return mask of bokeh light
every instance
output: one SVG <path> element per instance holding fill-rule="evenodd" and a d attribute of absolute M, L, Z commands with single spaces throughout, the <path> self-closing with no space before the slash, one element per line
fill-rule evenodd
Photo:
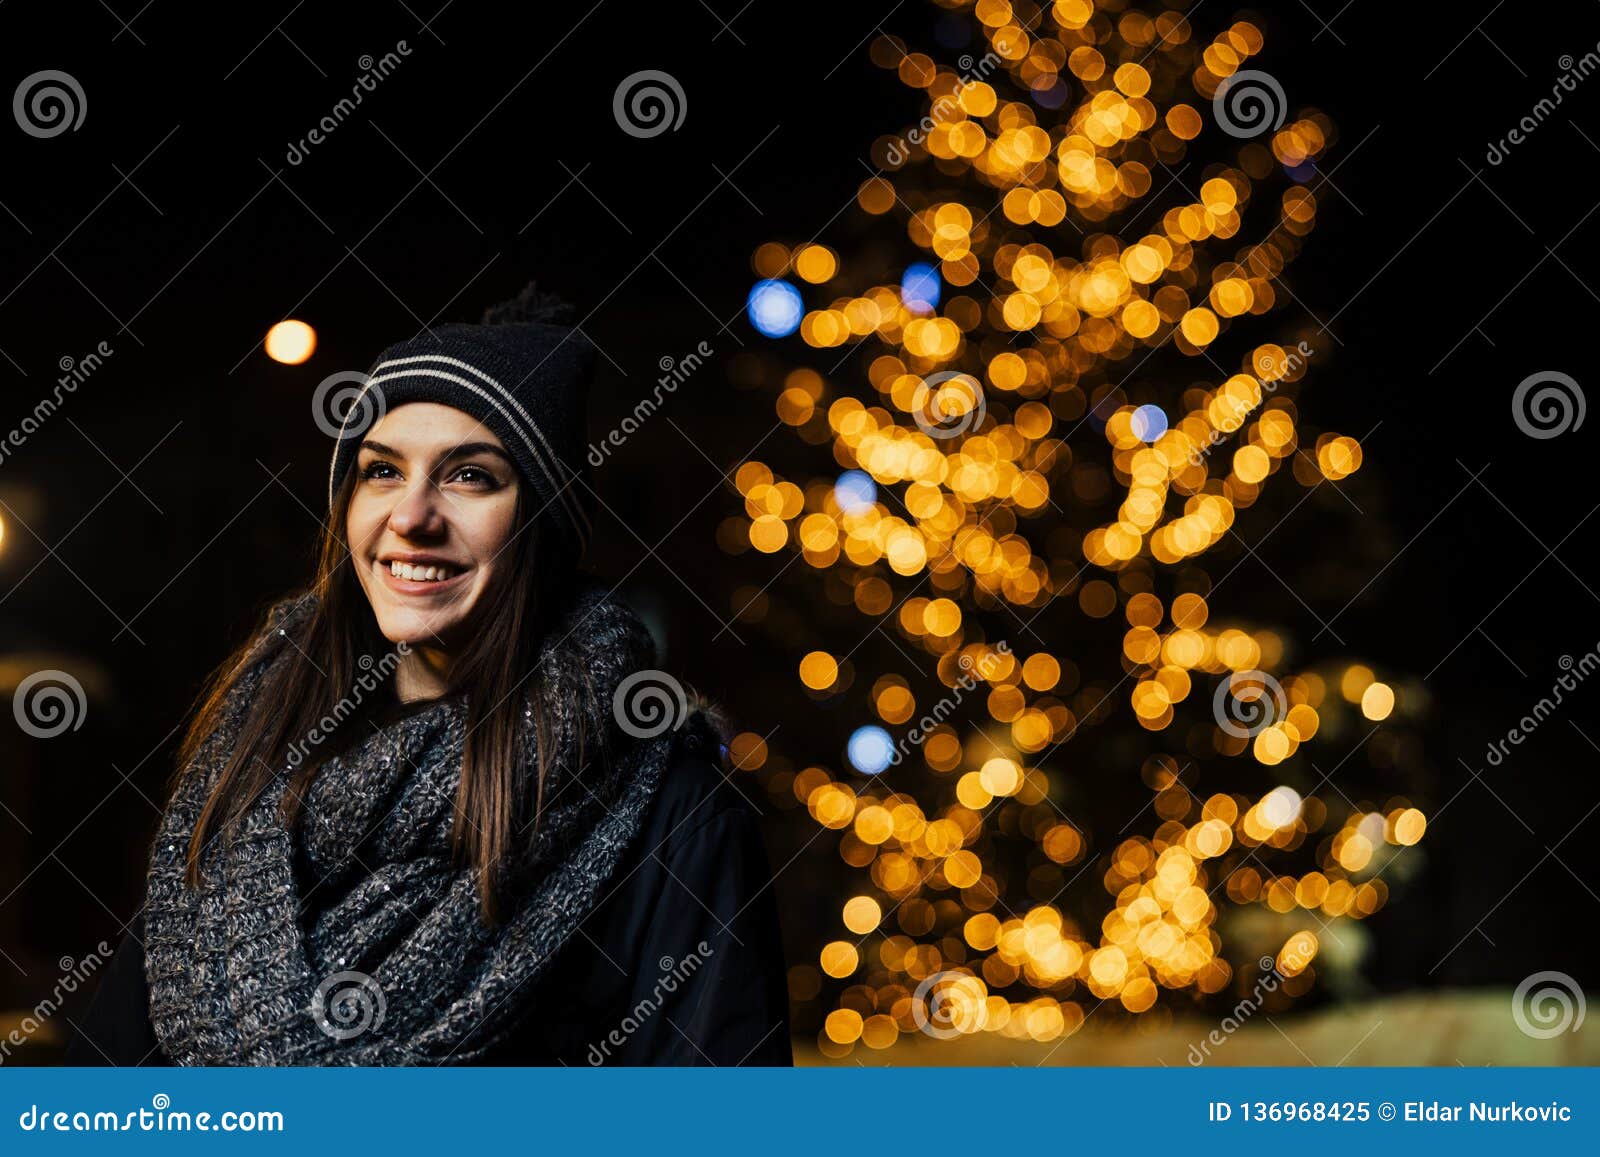
<path fill-rule="evenodd" d="M 749 367 L 795 442 L 734 472 L 742 509 L 723 521 L 718 544 L 759 564 L 736 611 L 788 640 L 819 737 L 793 735 L 767 758 L 772 794 L 835 835 L 834 854 L 855 874 L 822 949 L 804 1000 L 824 1056 L 885 1048 L 918 1029 L 919 987 L 931 978 L 967 1032 L 1051 1042 L 1074 1034 L 1089 1016 L 1159 1017 L 1206 1002 L 1229 1009 L 1271 961 L 1284 1007 L 1351 962 L 1349 927 L 1381 911 L 1427 832 L 1423 808 L 1387 789 L 1420 771 L 1418 744 L 1402 731 L 1422 699 L 1365 663 L 1330 659 L 1264 617 L 1266 605 L 1235 571 L 1253 543 L 1305 501 L 1365 483 L 1359 440 L 1308 424 L 1302 394 L 1342 351 L 1291 305 L 1283 276 L 1305 249 L 1327 197 L 1314 175 L 1339 134 L 1316 108 L 1286 108 L 1282 125 L 1255 138 L 1219 131 L 1212 98 L 1266 46 L 1256 24 L 1238 19 L 1208 37 L 1182 12 L 1067 0 L 1043 7 L 996 0 L 943 0 L 973 38 L 959 53 L 993 67 L 963 71 L 889 34 L 872 41 L 871 56 L 921 102 L 916 132 L 883 130 L 854 203 L 856 245 L 766 241 L 751 259 L 774 301 L 750 317 L 769 336 L 797 333 L 810 365 L 759 352 Z M 1356 573 L 1361 552 L 1333 535 L 1331 512 L 1273 561 L 1280 583 Z M 829 766 L 841 719 L 877 719 L 849 730 L 844 767 Z M 821 287 L 808 310 L 786 276 Z M 1339 767 L 1337 789 L 1315 769 Z"/>
<path fill-rule="evenodd" d="M 275 323 L 267 332 L 264 342 L 265 353 L 274 360 L 284 364 L 295 365 L 303 363 L 311 357 L 316 348 L 317 336 L 313 327 L 302 321 L 290 319 Z"/>
<path fill-rule="evenodd" d="M 873 508 L 877 497 L 877 487 L 871 475 L 861 470 L 849 470 L 840 475 L 834 487 L 834 497 L 842 512 L 848 514 L 860 514 Z"/>
<path fill-rule="evenodd" d="M 1165 412 L 1158 406 L 1147 404 L 1138 407 L 1131 415 L 1130 422 L 1135 438 L 1147 443 L 1157 442 L 1168 429 L 1168 422 Z"/>
<path fill-rule="evenodd" d="M 750 292 L 747 301 L 747 312 L 752 325 L 763 335 L 772 338 L 784 337 L 794 333 L 799 327 L 803 312 L 803 303 L 799 291 L 787 281 L 773 278 L 757 282 Z"/>
<path fill-rule="evenodd" d="M 914 314 L 929 314 L 937 307 L 941 294 L 941 282 L 937 268 L 933 265 L 925 262 L 917 262 L 908 266 L 903 274 L 900 287 L 901 301 L 907 311 Z"/>
<path fill-rule="evenodd" d="M 849 738 L 847 752 L 850 763 L 862 774 L 877 775 L 890 766 L 894 751 L 893 741 L 886 730 L 875 725 L 866 725 L 856 729 Z"/>

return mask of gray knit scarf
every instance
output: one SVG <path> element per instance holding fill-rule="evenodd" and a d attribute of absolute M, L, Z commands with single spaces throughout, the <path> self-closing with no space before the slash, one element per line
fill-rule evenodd
<path fill-rule="evenodd" d="M 492 931 L 480 923 L 474 872 L 451 865 L 450 842 L 466 721 L 464 697 L 446 697 L 358 740 L 318 768 L 293 831 L 280 824 L 276 810 L 292 774 L 285 768 L 252 806 L 234 840 L 212 840 L 201 861 L 201 886 L 193 891 L 182 882 L 187 845 L 208 790 L 223 767 L 244 712 L 255 703 L 266 669 L 311 615 L 313 595 L 281 601 L 229 696 L 225 721 L 181 779 L 153 844 L 148 880 L 145 965 L 152 1025 L 168 1058 L 184 1065 L 458 1064 L 479 1061 L 528 1017 L 538 977 L 592 908 L 643 819 L 663 772 L 683 744 L 704 744 L 711 727 L 698 711 L 673 731 L 632 741 L 612 717 L 613 695 L 628 675 L 653 667 L 654 645 L 638 617 L 597 588 L 586 588 L 541 647 L 542 692 L 557 753 L 547 773 L 543 815 L 511 918 Z M 578 726 L 607 729 L 614 747 L 609 767 L 574 767 Z M 596 687 L 605 718 L 578 720 L 580 679 Z M 315 918 L 302 916 L 302 900 L 316 890 Z M 530 721 L 526 751 L 536 752 Z"/>

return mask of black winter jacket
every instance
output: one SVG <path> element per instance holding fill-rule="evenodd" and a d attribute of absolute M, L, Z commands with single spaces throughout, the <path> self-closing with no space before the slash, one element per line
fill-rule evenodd
<path fill-rule="evenodd" d="M 603 891 L 597 907 L 537 982 L 529 1017 L 482 1063 L 498 1065 L 790 1065 L 792 1061 L 784 968 L 771 872 L 752 806 L 718 767 L 703 756 L 687 756 L 666 771 L 641 831 Z M 149 1020 L 141 914 L 133 921 L 102 978 L 81 1029 L 67 1046 L 67 1065 L 168 1065 Z"/>

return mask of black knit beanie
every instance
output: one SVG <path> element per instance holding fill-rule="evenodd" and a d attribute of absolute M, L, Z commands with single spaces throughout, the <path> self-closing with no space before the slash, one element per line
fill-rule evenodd
<path fill-rule="evenodd" d="M 379 356 L 345 415 L 330 465 L 329 511 L 344 475 L 355 461 L 362 435 L 387 411 L 407 402 L 422 401 L 452 406 L 475 417 L 497 435 L 540 500 L 543 511 L 580 554 L 591 535 L 593 505 L 584 452 L 586 393 L 595 362 L 595 347 L 578 329 L 564 324 L 571 310 L 530 283 L 517 298 L 486 310 L 482 324 L 448 324 L 386 348 Z"/>

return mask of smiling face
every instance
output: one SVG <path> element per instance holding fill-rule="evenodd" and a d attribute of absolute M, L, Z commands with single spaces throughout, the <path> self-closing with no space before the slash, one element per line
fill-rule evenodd
<path fill-rule="evenodd" d="M 392 409 L 364 436 L 353 468 L 357 477 L 346 516 L 352 564 L 386 639 L 449 652 L 470 636 L 478 616 L 514 564 L 517 551 L 509 541 L 515 528 L 519 479 L 498 437 L 476 419 L 453 407 L 414 401 Z"/>

